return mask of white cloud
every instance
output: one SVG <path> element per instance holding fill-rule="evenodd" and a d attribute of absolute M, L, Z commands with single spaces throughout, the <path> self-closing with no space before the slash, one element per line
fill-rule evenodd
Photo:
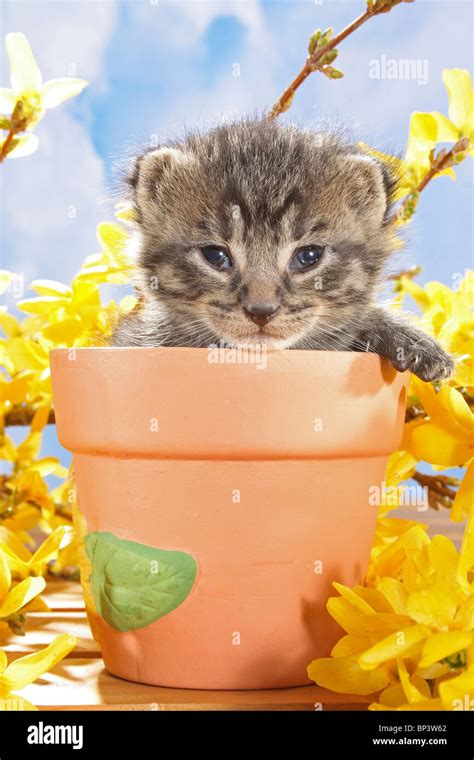
<path fill-rule="evenodd" d="M 3 5 L 3 15 L 2 22 L 4 33 L 13 32 L 22 32 L 27 35 L 45 79 L 63 76 L 75 76 L 84 78 L 93 83 L 96 88 L 105 84 L 103 68 L 103 52 L 113 30 L 117 13 L 116 3 L 108 1 L 89 2 L 82 0 L 64 0 L 60 1 L 44 0 L 7 0 Z M 75 67 L 76 74 L 71 73 L 71 67 Z M 4 62 L 6 57 L 2 51 Z"/>
<path fill-rule="evenodd" d="M 106 216 L 101 200 L 105 195 L 104 172 L 102 162 L 97 156 L 86 132 L 67 111 L 58 109 L 47 114 L 48 124 L 39 125 L 37 132 L 40 138 L 39 150 L 31 157 L 8 160 L 2 168 L 4 189 L 4 217 L 10 251 L 8 267 L 24 273 L 26 282 L 35 277 L 46 277 L 68 280 L 77 270 L 81 261 L 96 249 L 95 228 L 98 222 Z"/>
<path fill-rule="evenodd" d="M 3 196 L 2 233 L 8 258 L 4 266 L 24 273 L 26 282 L 35 277 L 54 277 L 68 280 L 85 256 L 96 249 L 95 228 L 98 221 L 107 214 L 100 204 L 106 196 L 103 163 L 95 151 L 87 130 L 88 113 L 86 107 L 74 106 L 80 117 L 75 118 L 70 105 L 66 104 L 48 112 L 35 130 L 40 140 L 39 150 L 33 156 L 7 160 L 1 170 Z M 5 31 L 21 31 L 27 35 L 45 79 L 71 75 L 85 78 L 95 90 L 104 90 L 107 85 L 103 64 L 104 53 L 114 28 L 117 7 L 112 2 L 6 2 L 3 9 Z M 3 50 L 3 85 L 8 75 L 5 54 Z"/>
<path fill-rule="evenodd" d="M 252 110 L 262 110 L 275 88 L 273 80 L 276 56 L 275 49 L 261 0 L 202 0 L 173 2 L 159 0 L 156 5 L 138 2 L 127 5 L 127 64 L 135 75 L 138 70 L 138 101 L 131 100 L 131 109 L 142 106 L 142 122 L 135 120 L 126 139 L 134 132 L 130 144 L 136 149 L 142 138 L 164 139 L 168 136 L 179 136 L 184 127 L 198 126 L 202 129 L 224 116 L 241 115 Z M 203 62 L 209 54 L 207 34 L 213 23 L 220 19 L 232 19 L 235 23 L 236 34 L 242 42 L 235 61 L 226 63 L 226 70 L 222 70 L 222 60 L 204 64 L 210 67 L 203 76 Z M 118 75 L 128 78 L 123 62 Z M 143 101 L 144 88 L 151 96 Z M 234 47 L 235 39 L 229 39 L 229 47 Z M 217 40 L 213 33 L 211 45 Z"/>

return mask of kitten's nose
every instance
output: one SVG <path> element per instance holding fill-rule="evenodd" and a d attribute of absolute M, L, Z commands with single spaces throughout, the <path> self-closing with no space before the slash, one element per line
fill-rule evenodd
<path fill-rule="evenodd" d="M 246 316 L 259 326 L 263 326 L 272 319 L 280 307 L 280 303 L 277 302 L 273 303 L 258 302 L 252 303 L 243 302 L 243 308 Z"/>

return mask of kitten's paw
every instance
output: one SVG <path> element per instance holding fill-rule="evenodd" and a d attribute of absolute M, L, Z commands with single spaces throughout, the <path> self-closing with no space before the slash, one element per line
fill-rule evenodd
<path fill-rule="evenodd" d="M 402 372 L 408 370 L 426 382 L 442 381 L 451 376 L 454 370 L 454 363 L 450 356 L 432 339 L 424 336 L 422 340 L 398 348 L 396 357 L 392 362 L 396 369 Z"/>

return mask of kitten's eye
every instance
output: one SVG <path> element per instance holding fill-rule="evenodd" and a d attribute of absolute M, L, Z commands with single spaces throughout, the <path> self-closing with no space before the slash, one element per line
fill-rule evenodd
<path fill-rule="evenodd" d="M 301 271 L 309 269 L 319 262 L 326 246 L 320 245 L 309 245 L 301 248 L 296 251 L 290 263 L 290 270 L 295 271 Z"/>
<path fill-rule="evenodd" d="M 221 270 L 224 269 L 229 269 L 233 267 L 233 263 L 228 253 L 224 248 L 217 246 L 208 246 L 201 248 L 202 257 L 203 255 L 207 262 L 217 269 Z"/>

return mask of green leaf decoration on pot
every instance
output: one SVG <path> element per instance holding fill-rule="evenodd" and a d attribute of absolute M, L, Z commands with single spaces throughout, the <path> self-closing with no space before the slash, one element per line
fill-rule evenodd
<path fill-rule="evenodd" d="M 190 555 L 183 552 L 162 550 L 131 541 L 119 539 L 110 532 L 93 532 L 84 537 L 84 543 L 92 568 L 90 579 L 93 596 L 97 610 L 109 625 L 120 632 L 129 631 L 144 627 L 174 610 L 184 601 L 190 592 L 196 576 L 197 566 L 195 559 Z"/>

